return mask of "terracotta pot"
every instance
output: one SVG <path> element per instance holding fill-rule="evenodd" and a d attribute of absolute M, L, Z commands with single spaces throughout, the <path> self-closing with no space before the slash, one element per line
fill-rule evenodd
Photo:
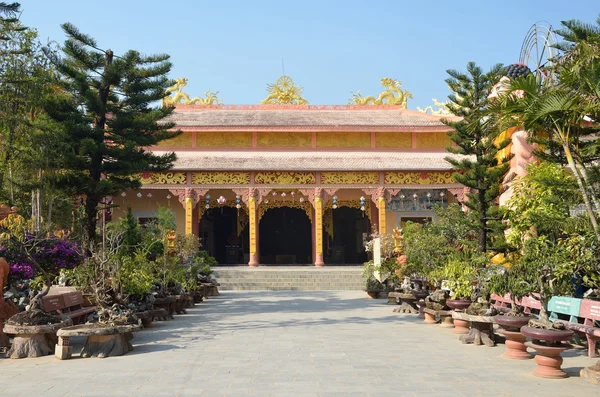
<path fill-rule="evenodd" d="M 536 350 L 538 354 L 534 357 L 538 367 L 532 372 L 536 376 L 555 379 L 564 378 L 568 376 L 561 368 L 563 360 L 560 354 L 570 346 L 564 342 L 570 340 L 573 336 L 575 332 L 568 330 L 539 329 L 525 326 L 521 328 L 521 332 L 524 336 L 531 337 L 534 341 L 525 343 L 525 346 L 530 347 Z M 547 343 L 551 343 L 550 347 Z"/>
<path fill-rule="evenodd" d="M 373 299 L 377 299 L 379 294 L 379 291 L 366 291 L 369 298 Z"/>
<path fill-rule="evenodd" d="M 529 337 L 536 343 L 536 341 L 544 341 L 547 343 L 552 343 L 568 341 L 574 336 L 574 332 L 570 330 L 559 330 L 551 329 L 535 328 L 524 326 L 520 328 L 521 333 L 527 337 Z"/>
<path fill-rule="evenodd" d="M 516 332 L 520 332 L 521 327 L 526 326 L 530 320 L 537 318 L 531 316 L 523 317 L 502 315 L 495 315 L 494 318 L 495 322 L 504 329 L 509 331 Z"/>
<path fill-rule="evenodd" d="M 429 294 L 429 292 L 420 290 L 418 291 L 412 291 L 412 295 L 418 300 L 420 300 L 426 298 Z"/>
<path fill-rule="evenodd" d="M 446 301 L 446 305 L 452 309 L 457 310 L 464 310 L 468 308 L 471 305 L 472 301 L 470 300 L 453 300 L 449 299 L 447 300 Z"/>

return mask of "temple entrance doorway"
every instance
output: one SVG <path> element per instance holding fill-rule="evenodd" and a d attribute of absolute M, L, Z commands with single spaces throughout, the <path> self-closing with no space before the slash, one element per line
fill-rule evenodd
<path fill-rule="evenodd" d="M 219 264 L 239 264 L 243 263 L 243 240 L 238 234 L 238 212 L 235 208 L 229 207 L 221 207 L 219 208 L 211 208 L 205 211 L 200 222 L 201 249 L 206 250 L 216 259 Z"/>
<path fill-rule="evenodd" d="M 259 230 L 260 264 L 312 264 L 312 246 L 311 223 L 305 211 L 297 208 L 281 207 L 279 208 L 272 208 L 265 212 L 260 221 Z"/>
<path fill-rule="evenodd" d="M 365 244 L 369 240 L 370 228 L 370 222 L 368 217 L 358 208 L 342 207 L 333 210 L 333 236 L 328 236 L 328 242 L 330 246 L 328 251 L 329 263 L 334 264 L 362 264 L 368 260 Z"/>

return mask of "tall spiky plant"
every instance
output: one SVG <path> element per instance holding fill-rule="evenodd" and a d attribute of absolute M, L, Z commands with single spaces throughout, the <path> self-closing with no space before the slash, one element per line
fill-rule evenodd
<path fill-rule="evenodd" d="M 500 79 L 501 65 L 495 65 L 486 74 L 475 63 L 469 62 L 466 73 L 454 70 L 446 71 L 450 76 L 446 81 L 452 93 L 449 97 L 448 108 L 453 115 L 459 116 L 461 120 L 444 120 L 445 124 L 453 129 L 448 134 L 455 146 L 446 149 L 452 153 L 468 156 L 462 159 L 445 158 L 457 172 L 454 176 L 456 181 L 471 189 L 464 204 L 478 216 L 478 252 L 483 253 L 489 249 L 499 248 L 499 241 L 492 237 L 501 238 L 501 233 L 494 233 L 502 229 L 497 202 L 501 192 L 502 181 L 509 168 L 509 158 L 499 160 L 497 153 L 508 145 L 509 141 L 495 143 L 499 130 L 496 120 L 488 110 L 489 96 L 492 88 Z"/>
<path fill-rule="evenodd" d="M 94 39 L 82 33 L 73 25 L 66 23 L 61 26 L 68 37 L 62 49 L 63 58 L 49 49 L 45 51 L 62 78 L 60 83 L 62 91 L 48 99 L 45 108 L 50 117 L 62 126 L 64 141 L 69 143 L 60 160 L 62 172 L 56 176 L 56 184 L 72 194 L 85 197 L 86 236 L 93 242 L 95 238 L 99 203 L 106 196 L 113 195 L 121 191 L 140 187 L 140 182 L 132 176 L 143 171 L 160 171 L 170 169 L 176 157 L 174 153 L 157 156 L 143 149 L 175 136 L 179 133 L 170 131 L 175 124 L 163 121 L 172 112 L 173 108 L 151 107 L 164 97 L 166 89 L 172 82 L 166 77 L 172 67 L 167 54 L 145 56 L 132 49 L 119 57 L 109 49 L 101 49 Z"/>

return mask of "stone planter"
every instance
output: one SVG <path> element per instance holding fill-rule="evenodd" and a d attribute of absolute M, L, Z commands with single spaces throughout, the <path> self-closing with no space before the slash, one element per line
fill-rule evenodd
<path fill-rule="evenodd" d="M 554 379 L 563 378 L 568 376 L 561 368 L 563 360 L 560 354 L 570 346 L 567 342 L 574 336 L 574 332 L 569 330 L 552 330 L 523 326 L 520 330 L 523 335 L 533 340 L 524 344 L 534 349 L 539 353 L 535 356 L 535 360 L 538 365 L 533 372 L 535 376 Z"/>
<path fill-rule="evenodd" d="M 4 327 L 4 333 L 14 335 L 13 343 L 6 356 L 15 359 L 31 357 L 40 357 L 48 355 L 52 353 L 57 340 L 57 331 L 64 327 L 71 326 L 73 321 L 69 320 L 57 324 L 35 325 L 12 325 L 6 324 Z"/>
<path fill-rule="evenodd" d="M 416 306 L 417 298 L 412 294 L 399 293 L 398 296 L 401 301 L 400 306 L 394 310 L 394 312 L 414 314 L 418 314 L 420 309 Z"/>
<path fill-rule="evenodd" d="M 535 319 L 535 317 L 522 317 L 502 315 L 498 315 L 494 317 L 495 322 L 501 327 L 500 333 L 506 337 L 505 346 L 506 344 L 507 349 L 503 356 L 504 357 L 510 359 L 517 359 L 521 360 L 534 358 L 531 354 L 527 352 L 527 346 L 525 345 L 526 337 L 520 332 L 520 328 L 527 325 L 530 319 Z"/>
<path fill-rule="evenodd" d="M 467 309 L 471 304 L 471 300 L 446 300 L 446 305 L 452 309 L 456 311 L 460 311 L 461 312 Z M 468 321 L 454 318 L 454 329 L 453 333 L 458 334 L 469 334 L 470 322 Z"/>
<path fill-rule="evenodd" d="M 57 332 L 58 338 L 58 342 L 55 348 L 55 356 L 62 360 L 71 358 L 72 354 L 72 347 L 70 344 L 70 337 L 79 336 L 86 336 L 87 340 L 80 354 L 82 358 L 95 357 L 102 358 L 122 355 L 134 349 L 130 341 L 133 337 L 132 333 L 138 331 L 141 327 L 138 325 L 106 325 L 98 323 L 86 324 L 63 328 Z"/>

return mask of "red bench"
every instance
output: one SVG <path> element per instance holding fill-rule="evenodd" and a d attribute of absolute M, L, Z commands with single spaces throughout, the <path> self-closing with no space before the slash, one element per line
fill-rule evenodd
<path fill-rule="evenodd" d="M 534 298 L 530 296 L 525 296 L 515 302 L 523 308 L 524 313 L 540 317 L 540 312 L 542 308 L 540 300 Z"/>
<path fill-rule="evenodd" d="M 83 296 L 81 291 L 73 291 L 71 292 L 66 292 L 56 295 L 48 295 L 43 297 L 42 300 L 43 309 L 47 312 L 55 312 L 61 315 L 65 315 L 72 319 L 74 324 L 85 323 L 88 315 L 96 311 L 96 306 L 88 307 L 83 307 Z"/>
<path fill-rule="evenodd" d="M 596 357 L 596 349 L 597 341 L 600 340 L 600 327 L 594 326 L 594 321 L 600 321 L 600 302 L 582 298 L 579 313 L 579 318 L 583 320 L 583 324 L 563 321 L 564 324 L 570 329 L 586 336 L 588 344 L 588 356 L 591 358 Z"/>
<path fill-rule="evenodd" d="M 505 313 L 509 312 L 512 308 L 513 302 L 511 298 L 510 294 L 505 294 L 504 296 L 500 296 L 496 294 L 491 294 L 490 299 L 491 302 L 494 307 L 500 312 Z"/>

